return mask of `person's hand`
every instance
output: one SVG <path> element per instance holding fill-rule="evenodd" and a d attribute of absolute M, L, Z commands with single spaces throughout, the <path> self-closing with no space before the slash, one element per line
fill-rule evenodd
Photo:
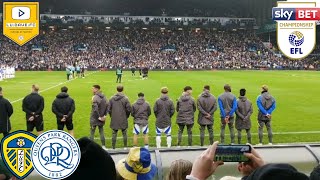
<path fill-rule="evenodd" d="M 250 160 L 249 162 L 245 162 L 239 163 L 238 167 L 238 171 L 244 176 L 246 176 L 250 175 L 253 171 L 262 166 L 266 164 L 265 163 L 264 161 L 257 151 L 251 146 L 251 153 L 244 153 L 245 156 Z"/>
<path fill-rule="evenodd" d="M 218 166 L 223 165 L 223 162 L 221 161 L 214 162 L 215 153 L 217 148 L 218 142 L 216 142 L 209 146 L 207 150 L 206 150 L 199 156 L 197 158 L 193 164 L 192 170 L 190 175 L 200 180 L 204 180 L 206 179 L 213 174 L 218 167 Z"/>
<path fill-rule="evenodd" d="M 30 116 L 32 117 L 29 117 L 28 121 L 33 121 L 34 120 L 34 116 Z"/>
<path fill-rule="evenodd" d="M 61 122 L 65 122 L 66 120 L 66 118 L 64 116 L 61 120 Z"/>
<path fill-rule="evenodd" d="M 266 115 L 268 119 L 271 119 L 271 115 L 269 114 Z"/>
<path fill-rule="evenodd" d="M 231 117 L 227 116 L 226 115 L 225 119 L 224 119 L 226 124 L 228 124 L 230 122 L 229 119 Z"/>
<path fill-rule="evenodd" d="M 210 119 L 211 117 L 210 113 L 209 115 L 208 113 L 205 117 L 205 118 Z"/>
<path fill-rule="evenodd" d="M 102 116 L 104 117 L 99 117 L 98 120 L 104 122 L 106 120 L 106 116 Z"/>

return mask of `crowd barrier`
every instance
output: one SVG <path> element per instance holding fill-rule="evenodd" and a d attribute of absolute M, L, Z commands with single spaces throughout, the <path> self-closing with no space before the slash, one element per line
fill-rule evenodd
<path fill-rule="evenodd" d="M 320 163 L 320 144 L 299 144 L 295 145 L 285 145 L 263 146 L 258 146 L 254 148 L 260 153 L 264 160 L 268 163 L 288 163 L 296 167 L 299 171 L 309 175 L 313 168 Z M 198 156 L 207 148 L 199 147 L 185 148 L 156 149 L 150 148 L 151 157 L 153 163 L 157 166 L 158 170 L 155 180 L 164 180 L 167 173 L 171 164 L 175 160 L 180 159 L 184 159 L 193 162 L 197 156 Z M 236 169 L 238 163 L 225 163 L 224 165 L 218 168 L 214 175 L 211 179 L 219 179 L 222 177 L 227 175 L 239 177 L 241 176 Z M 116 163 L 127 156 L 128 150 L 110 150 L 109 152 Z M 34 172 L 26 179 L 31 180 L 45 180 Z M 109 176 L 106 173 L 105 177 Z"/>

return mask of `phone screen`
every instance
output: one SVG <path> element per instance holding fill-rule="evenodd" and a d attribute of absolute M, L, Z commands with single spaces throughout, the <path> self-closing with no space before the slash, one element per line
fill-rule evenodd
<path fill-rule="evenodd" d="M 244 157 L 244 153 L 251 153 L 251 146 L 247 145 L 218 145 L 217 148 L 214 161 L 233 162 L 248 162 L 249 160 L 245 155 Z"/>

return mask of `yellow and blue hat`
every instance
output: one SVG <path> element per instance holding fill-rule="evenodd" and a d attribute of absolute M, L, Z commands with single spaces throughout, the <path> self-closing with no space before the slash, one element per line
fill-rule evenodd
<path fill-rule="evenodd" d="M 127 157 L 127 158 L 123 159 L 119 161 L 116 167 L 118 172 L 124 179 L 131 180 L 152 180 L 155 175 L 157 171 L 157 169 L 155 165 L 151 163 L 151 157 L 149 151 L 145 148 L 141 147 L 134 147 L 136 148 L 131 148 Z"/>

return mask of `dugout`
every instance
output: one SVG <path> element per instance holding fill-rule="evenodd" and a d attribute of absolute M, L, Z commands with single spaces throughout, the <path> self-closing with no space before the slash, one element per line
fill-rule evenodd
<path fill-rule="evenodd" d="M 267 163 L 288 163 L 296 167 L 299 171 L 309 175 L 313 168 L 320 163 L 320 144 L 298 144 L 296 145 L 284 145 L 264 146 L 254 147 L 262 156 Z M 157 166 L 158 170 L 155 180 L 160 180 L 164 179 L 169 169 L 171 162 L 178 159 L 190 160 L 192 163 L 199 154 L 206 149 L 202 147 L 193 147 L 191 148 L 183 148 L 159 149 L 150 148 L 151 155 L 152 161 Z M 218 179 L 226 175 L 235 176 L 239 177 L 241 175 L 237 172 L 236 167 L 237 163 L 225 163 L 222 167 L 218 168 L 213 178 L 211 179 Z M 121 159 L 125 158 L 129 150 L 110 150 L 110 153 L 116 163 Z M 31 173 L 27 179 L 34 180 L 45 180 L 35 172 Z"/>

